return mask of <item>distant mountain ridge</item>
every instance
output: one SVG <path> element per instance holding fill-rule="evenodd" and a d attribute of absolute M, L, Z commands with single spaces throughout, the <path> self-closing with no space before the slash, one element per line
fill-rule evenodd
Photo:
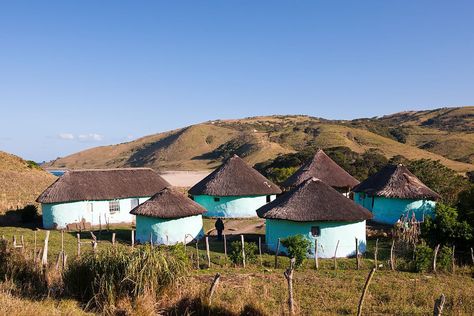
<path fill-rule="evenodd" d="M 443 108 L 434 110 L 402 112 L 379 117 L 350 120 L 330 120 L 302 115 L 283 115 L 252 117 L 228 120 L 214 120 L 162 133 L 146 136 L 130 142 L 115 145 L 92 148 L 50 162 L 45 166 L 53 168 L 80 168 L 149 167 L 159 170 L 199 170 L 215 168 L 227 157 L 235 153 L 242 157 L 251 164 L 268 160 L 282 154 L 300 151 L 309 146 L 324 148 L 343 146 L 360 153 L 370 149 L 376 149 L 387 157 L 402 155 L 409 159 L 419 159 L 423 158 L 437 160 L 458 172 L 474 171 L 474 107 Z"/>

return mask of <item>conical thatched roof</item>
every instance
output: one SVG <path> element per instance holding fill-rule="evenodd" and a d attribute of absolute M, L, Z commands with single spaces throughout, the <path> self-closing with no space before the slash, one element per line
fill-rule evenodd
<path fill-rule="evenodd" d="M 151 198 L 142 204 L 131 210 L 130 214 L 160 218 L 178 218 L 202 214 L 207 211 L 200 205 L 181 193 L 169 188 L 165 188 L 157 193 Z"/>
<path fill-rule="evenodd" d="M 283 183 L 283 186 L 289 188 L 297 186 L 306 180 L 314 177 L 319 179 L 334 188 L 352 188 L 360 182 L 353 177 L 342 168 L 328 156 L 324 152 L 323 150 L 319 149 L 316 153 L 312 160 L 305 164 Z"/>
<path fill-rule="evenodd" d="M 441 197 L 438 194 L 429 188 L 414 175 L 403 165 L 399 164 L 400 165 L 387 165 L 382 170 L 371 176 L 353 189 L 354 192 L 363 192 L 371 196 L 381 196 L 390 198 L 411 199 L 431 199 L 435 200 Z"/>
<path fill-rule="evenodd" d="M 44 203 L 54 203 L 78 201 L 91 200 L 107 200 L 134 197 L 144 197 L 151 196 L 158 192 L 164 188 L 171 185 L 157 173 L 151 169 L 147 168 L 125 168 L 123 169 L 106 169 L 84 170 L 77 170 L 67 171 L 50 186 L 37 198 L 37 202 Z"/>
<path fill-rule="evenodd" d="M 307 180 L 275 200 L 263 206 L 257 210 L 258 217 L 269 219 L 277 219 L 301 222 L 316 221 L 338 221 L 345 222 L 366 220 L 372 218 L 372 213 L 367 210 L 353 201 L 345 197 L 333 188 L 317 178 L 312 178 Z"/>
<path fill-rule="evenodd" d="M 246 163 L 238 156 L 236 155 L 230 158 L 222 165 L 190 189 L 189 192 L 192 195 L 234 196 L 244 196 L 267 195 L 280 194 L 281 192 L 278 186 L 266 178 Z"/>

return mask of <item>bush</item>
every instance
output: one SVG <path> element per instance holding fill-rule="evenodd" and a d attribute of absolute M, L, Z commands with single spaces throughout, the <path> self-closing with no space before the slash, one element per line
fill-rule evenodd
<path fill-rule="evenodd" d="M 63 279 L 66 291 L 72 296 L 85 301 L 91 301 L 96 307 L 113 306 L 119 298 L 129 297 L 134 300 L 141 294 L 145 293 L 157 295 L 166 287 L 176 282 L 185 274 L 187 262 L 183 255 L 182 245 L 178 245 L 169 249 L 144 247 L 132 248 L 125 247 L 107 248 L 95 254 L 89 254 L 72 263 L 63 275 Z"/>
<path fill-rule="evenodd" d="M 414 265 L 415 271 L 420 272 L 424 272 L 428 271 L 431 266 L 433 258 L 433 250 L 424 243 L 417 245 L 415 251 L 415 260 Z"/>
<path fill-rule="evenodd" d="M 295 267 L 301 266 L 308 253 L 311 242 L 302 235 L 291 236 L 281 240 L 281 244 L 285 247 L 290 258 L 295 258 Z"/>
<path fill-rule="evenodd" d="M 34 205 L 28 205 L 19 211 L 20 212 L 21 220 L 23 223 L 27 223 L 36 221 L 38 217 L 39 216 L 37 207 Z"/>
<path fill-rule="evenodd" d="M 39 266 L 34 263 L 32 259 L 26 257 L 16 249 L 10 248 L 6 240 L 0 240 L 0 277 L 2 281 L 11 281 L 19 289 L 22 294 L 31 295 L 42 295 L 47 294 L 47 283 L 43 272 Z"/>
<path fill-rule="evenodd" d="M 447 246 L 443 246 L 439 251 L 438 253 L 437 260 L 437 267 L 442 270 L 447 272 L 451 269 L 452 265 L 452 255 L 453 253 L 451 248 Z"/>
<path fill-rule="evenodd" d="M 229 257 L 231 261 L 235 264 L 242 264 L 243 260 L 242 255 L 242 246 L 241 241 L 233 241 L 230 245 L 230 250 Z M 257 260 L 257 256 L 258 248 L 256 244 L 251 242 L 245 242 L 244 241 L 246 262 L 251 263 L 255 263 Z"/>

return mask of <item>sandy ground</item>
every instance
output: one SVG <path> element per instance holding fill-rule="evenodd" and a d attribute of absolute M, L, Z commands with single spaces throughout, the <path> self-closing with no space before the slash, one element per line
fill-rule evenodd
<path fill-rule="evenodd" d="M 203 171 L 165 171 L 160 173 L 162 177 L 166 180 L 172 185 L 178 187 L 191 187 L 210 174 L 211 171 L 207 170 Z"/>

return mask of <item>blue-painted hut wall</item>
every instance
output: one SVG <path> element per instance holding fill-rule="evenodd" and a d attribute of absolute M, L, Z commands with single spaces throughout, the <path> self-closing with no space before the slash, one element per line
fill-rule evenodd
<path fill-rule="evenodd" d="M 202 215 L 191 216 L 175 219 L 165 219 L 136 215 L 136 240 L 141 243 L 145 243 L 150 242 L 150 235 L 152 235 L 153 243 L 175 245 L 173 244 L 182 243 L 186 240 L 186 244 L 190 242 L 195 238 L 200 238 L 204 235 Z"/>
<path fill-rule="evenodd" d="M 131 223 L 135 220 L 135 216 L 129 213 L 132 208 L 132 201 L 137 198 L 126 198 L 117 200 L 120 204 L 120 211 L 112 213 L 109 210 L 109 200 L 99 201 L 81 201 L 64 203 L 42 204 L 42 209 L 43 227 L 47 229 L 59 229 L 66 228 L 66 224 L 78 223 L 83 220 L 93 225 L 106 224 L 106 221 L 110 223 Z M 140 204 L 151 198 L 149 197 L 140 197 L 138 199 Z"/>
<path fill-rule="evenodd" d="M 388 224 L 395 224 L 401 215 L 409 215 L 411 218 L 413 211 L 417 219 L 421 221 L 424 217 L 433 216 L 436 204 L 436 201 L 425 200 L 403 199 L 389 198 L 376 196 L 374 197 L 356 192 L 354 196 L 354 201 L 372 212 L 374 216 L 373 220 L 377 222 Z"/>
<path fill-rule="evenodd" d="M 339 243 L 337 257 L 346 257 L 355 255 L 355 238 L 358 238 L 360 254 L 366 251 L 366 220 L 357 222 L 297 222 L 284 220 L 266 219 L 266 243 L 268 248 L 272 251 L 276 251 L 278 242 L 278 238 L 282 239 L 287 237 L 301 234 L 306 238 L 311 241 L 311 248 L 308 257 L 314 257 L 314 252 L 315 240 L 318 239 L 318 257 L 323 258 L 333 258 L 338 239 Z M 313 226 L 319 226 L 320 230 L 320 235 L 316 237 L 312 235 L 311 230 Z M 287 252 L 284 246 L 280 245 L 280 251 Z"/>
<path fill-rule="evenodd" d="M 215 217 L 236 218 L 257 217 L 256 210 L 267 203 L 267 196 L 227 196 L 223 197 L 203 195 L 197 195 L 192 198 L 208 211 L 202 215 L 206 217 Z M 271 195 L 269 200 L 273 201 L 276 197 L 276 195 Z M 219 201 L 215 201 L 215 197 L 219 199 Z"/>

